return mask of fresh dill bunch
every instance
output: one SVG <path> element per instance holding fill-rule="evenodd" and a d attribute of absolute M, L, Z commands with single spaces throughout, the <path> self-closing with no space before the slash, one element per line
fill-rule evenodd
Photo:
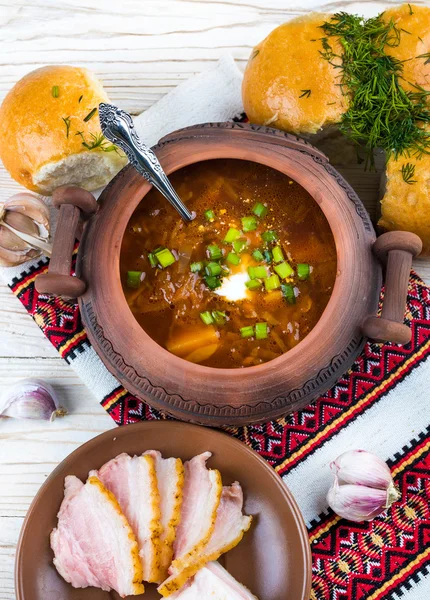
<path fill-rule="evenodd" d="M 366 147 L 366 159 L 365 168 L 374 167 L 373 149 L 381 148 L 385 151 L 388 159 L 391 155 L 419 156 L 430 151 L 430 132 L 426 130 L 426 124 L 430 123 L 430 108 L 428 101 L 430 93 L 417 85 L 411 84 L 413 91 L 407 91 L 402 87 L 403 75 L 403 61 L 387 54 L 386 49 L 399 45 L 402 33 L 407 33 L 398 28 L 393 20 L 384 23 L 381 15 L 368 19 L 340 11 L 321 26 L 324 33 L 322 40 L 323 50 L 320 55 L 340 71 L 339 85 L 343 93 L 349 97 L 349 107 L 342 117 L 339 126 L 341 132 L 356 143 Z M 336 38 L 342 47 L 339 55 L 335 53 L 330 43 L 330 38 Z"/>

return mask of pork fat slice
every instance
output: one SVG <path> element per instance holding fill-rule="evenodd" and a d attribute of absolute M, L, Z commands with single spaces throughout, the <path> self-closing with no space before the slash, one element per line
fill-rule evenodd
<path fill-rule="evenodd" d="M 206 462 L 211 456 L 211 452 L 205 452 L 184 463 L 185 478 L 181 511 L 181 519 L 176 531 L 176 538 L 174 544 L 174 559 L 169 569 L 169 575 L 177 575 L 192 562 L 195 556 L 199 555 L 209 541 L 214 529 L 217 511 L 222 491 L 221 473 L 215 469 L 207 469 Z"/>
<path fill-rule="evenodd" d="M 164 459 L 159 451 L 151 450 L 143 453 L 150 456 L 154 459 L 157 477 L 158 489 L 160 496 L 160 507 L 162 532 L 160 538 L 161 545 L 160 568 L 158 584 L 168 577 L 168 569 L 172 561 L 173 555 L 173 546 L 176 534 L 176 529 L 180 521 L 182 498 L 183 494 L 184 476 L 184 468 L 181 459 L 177 458 L 172 458 Z"/>
<path fill-rule="evenodd" d="M 177 592 L 170 596 L 170 600 L 259 600 L 250 591 L 236 580 L 217 562 L 212 562 L 203 568 L 182 588 Z"/>
<path fill-rule="evenodd" d="M 224 486 L 216 515 L 215 527 L 208 543 L 192 557 L 181 571 L 174 573 L 159 586 L 158 590 L 161 595 L 166 597 L 182 587 L 187 580 L 206 564 L 211 561 L 215 561 L 224 553 L 229 551 L 237 545 L 251 525 L 252 517 L 243 515 L 243 494 L 240 483 L 236 482 L 229 486 Z"/>
<path fill-rule="evenodd" d="M 106 591 L 115 590 L 122 597 L 144 593 L 142 581 L 142 568 L 137 541 L 129 524 L 113 494 L 108 491 L 96 476 L 96 472 L 91 472 L 85 485 L 73 475 L 65 478 L 65 495 L 58 514 L 58 524 L 51 534 L 50 540 L 54 555 L 54 564 L 61 576 L 75 588 L 84 588 L 90 586 L 98 587 Z"/>
<path fill-rule="evenodd" d="M 108 462 L 99 470 L 98 475 L 104 486 L 115 495 L 137 539 L 143 570 L 143 580 L 150 582 L 159 582 L 161 577 L 160 572 L 160 564 L 161 546 L 160 537 L 162 532 L 160 508 L 160 502 L 154 458 L 150 455 L 136 456 L 132 457 L 127 454 L 123 453 Z"/>

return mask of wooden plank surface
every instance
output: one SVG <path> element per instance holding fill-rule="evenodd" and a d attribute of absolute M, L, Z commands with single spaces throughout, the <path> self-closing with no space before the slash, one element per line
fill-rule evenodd
<path fill-rule="evenodd" d="M 93 70 L 101 77 L 112 100 L 134 115 L 146 109 L 181 81 L 207 68 L 226 52 L 232 53 L 241 68 L 246 63 L 251 48 L 280 23 L 295 15 L 317 9 L 329 12 L 346 9 L 372 15 L 397 2 L 329 2 L 324 5 L 315 0 L 292 2 L 281 0 L 131 0 L 118 2 L 99 0 L 27 0 L 1 0 L 0 5 L 0 101 L 16 81 L 30 70 L 51 63 L 83 65 Z M 13 572 L 14 554 L 20 528 L 27 509 L 38 488 L 60 460 L 85 441 L 115 425 L 72 371 L 58 356 L 17 300 L 4 285 L 0 283 L 0 392 L 19 378 L 37 376 L 53 383 L 70 412 L 68 416 L 51 424 L 8 420 L 0 420 L 0 600 L 14 600 Z M 0 202 L 21 188 L 0 167 Z M 418 272 L 430 283 L 430 262 L 424 261 L 415 265 Z M 366 206 L 375 215 L 375 200 L 369 200 Z M 362 179 L 361 172 L 350 173 L 350 179 Z"/>

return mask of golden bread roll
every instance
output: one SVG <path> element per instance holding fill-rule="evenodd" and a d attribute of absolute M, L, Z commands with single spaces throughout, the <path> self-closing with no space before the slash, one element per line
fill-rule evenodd
<path fill-rule="evenodd" d="M 44 194 L 50 194 L 59 186 L 73 184 L 81 186 L 88 190 L 93 190 L 108 183 L 127 161 L 101 134 L 97 108 L 100 102 L 109 102 L 108 97 L 101 84 L 89 70 L 70 66 L 48 66 L 36 70 L 23 77 L 6 96 L 0 108 L 0 157 L 5 167 L 16 181 L 31 190 Z"/>
<path fill-rule="evenodd" d="M 381 228 L 388 231 L 397 230 L 409 231 L 418 235 L 424 244 L 421 256 L 430 256 L 430 155 L 424 155 L 421 159 L 402 157 L 396 160 L 391 158 L 387 164 L 385 193 L 381 201 L 381 217 L 378 224 Z M 406 183 L 402 171 L 408 165 L 416 166 L 411 178 L 414 183 Z"/>
<path fill-rule="evenodd" d="M 430 156 L 425 154 L 420 158 L 414 156 L 408 157 L 390 158 L 387 163 L 385 192 L 381 202 L 381 217 L 378 224 L 383 230 L 402 230 L 414 232 L 420 237 L 423 243 L 422 256 L 430 256 Z M 386 21 L 393 19 L 399 29 L 403 29 L 410 33 L 402 32 L 399 46 L 387 49 L 388 53 L 401 60 L 406 60 L 403 64 L 404 80 L 400 83 L 408 90 L 415 91 L 413 84 L 417 84 L 430 91 L 430 59 L 420 56 L 430 53 L 430 8 L 406 4 L 386 11 L 383 16 Z"/>
<path fill-rule="evenodd" d="M 430 50 L 430 7 L 404 4 L 385 11 L 382 15 L 383 20 L 388 23 L 391 19 L 400 31 L 400 43 L 393 47 L 386 46 L 386 53 L 403 61 L 403 78 L 400 83 L 406 89 L 412 91 L 416 90 L 413 85 L 419 85 L 430 91 L 430 61 L 428 56 L 424 57 Z"/>
<path fill-rule="evenodd" d="M 322 58 L 320 52 L 324 51 L 321 39 L 325 35 L 320 26 L 325 22 L 330 20 L 331 14 L 312 13 L 306 16 L 294 19 L 278 27 L 254 48 L 245 70 L 242 89 L 243 102 L 248 118 L 252 123 L 269 125 L 298 134 L 314 134 L 323 128 L 337 123 L 347 108 L 347 97 L 343 95 L 340 87 L 341 73 L 328 61 Z M 335 53 L 341 53 L 337 42 L 329 40 Z"/>

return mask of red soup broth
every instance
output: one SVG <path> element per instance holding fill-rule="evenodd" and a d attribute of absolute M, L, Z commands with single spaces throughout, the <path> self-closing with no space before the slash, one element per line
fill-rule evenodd
<path fill-rule="evenodd" d="M 336 250 L 333 235 L 323 212 L 305 189 L 287 176 L 271 168 L 256 163 L 232 159 L 220 159 L 193 164 L 172 174 L 169 178 L 179 195 L 196 216 L 192 223 L 185 223 L 165 199 L 154 188 L 146 195 L 132 216 L 123 238 L 120 261 L 121 279 L 126 300 L 135 318 L 151 338 L 177 356 L 202 365 L 221 368 L 238 368 L 258 365 L 282 355 L 303 340 L 319 320 L 331 296 L 336 276 Z"/>

